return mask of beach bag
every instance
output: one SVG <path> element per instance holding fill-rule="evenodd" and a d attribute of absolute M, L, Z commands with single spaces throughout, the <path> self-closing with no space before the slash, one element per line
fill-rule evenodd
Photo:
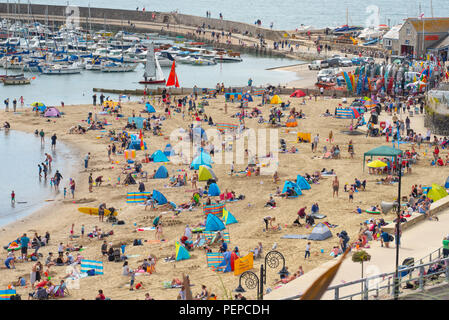
<path fill-rule="evenodd" d="M 117 223 L 117 225 L 123 225 L 126 223 L 122 220 L 119 220 Z"/>
<path fill-rule="evenodd" d="M 390 235 L 389 236 L 389 241 L 394 241 L 394 236 Z"/>
<path fill-rule="evenodd" d="M 89 269 L 91 270 L 87 270 L 87 272 L 86 272 L 88 276 L 95 276 L 95 269 Z"/>

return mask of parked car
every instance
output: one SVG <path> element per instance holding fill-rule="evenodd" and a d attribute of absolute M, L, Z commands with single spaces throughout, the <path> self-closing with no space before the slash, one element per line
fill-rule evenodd
<path fill-rule="evenodd" d="M 340 58 L 338 57 L 334 58 L 331 58 L 327 60 L 329 67 L 339 67 L 340 65 Z"/>
<path fill-rule="evenodd" d="M 374 58 L 370 57 L 362 57 L 362 61 L 365 63 L 373 63 L 375 62 Z"/>
<path fill-rule="evenodd" d="M 316 60 L 314 61 L 308 65 L 309 70 L 320 70 L 328 67 L 328 64 L 326 60 Z"/>
<path fill-rule="evenodd" d="M 334 70 L 332 69 L 322 69 L 324 70 L 320 70 L 317 76 L 317 80 L 318 82 L 323 81 L 327 81 L 331 78 L 335 76 Z"/>
<path fill-rule="evenodd" d="M 340 66 L 343 67 L 351 67 L 353 64 L 351 60 L 347 58 L 341 58 L 340 61 Z"/>

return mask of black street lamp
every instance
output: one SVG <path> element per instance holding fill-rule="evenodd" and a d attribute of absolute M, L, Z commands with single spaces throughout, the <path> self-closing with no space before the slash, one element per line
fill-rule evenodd
<path fill-rule="evenodd" d="M 266 273 L 267 265 L 271 268 L 277 268 L 282 260 L 283 264 L 282 269 L 277 273 L 280 274 L 281 279 L 289 274 L 286 268 L 285 263 L 285 259 L 283 255 L 279 251 L 272 250 L 265 255 L 264 263 L 260 267 L 260 278 L 254 272 L 250 271 L 246 271 L 241 274 L 239 278 L 239 286 L 233 291 L 241 293 L 246 291 L 245 290 L 242 285 L 242 280 L 247 289 L 251 290 L 257 288 L 257 300 L 263 300 L 264 284 L 266 284 Z"/>
<path fill-rule="evenodd" d="M 399 245 L 400 241 L 399 237 L 400 229 L 401 218 L 400 220 L 401 214 L 401 188 L 402 166 L 402 158 L 401 158 L 399 163 L 398 164 L 398 175 L 399 179 L 398 186 L 397 212 L 397 218 L 395 231 L 396 235 L 396 264 L 394 280 L 394 299 L 398 301 L 399 293 Z"/>

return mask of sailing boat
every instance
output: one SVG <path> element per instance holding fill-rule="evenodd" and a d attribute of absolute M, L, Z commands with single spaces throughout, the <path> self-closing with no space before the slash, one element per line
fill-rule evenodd
<path fill-rule="evenodd" d="M 153 43 L 151 43 L 148 48 L 147 55 L 146 66 L 145 64 L 144 80 L 138 82 L 141 84 L 165 84 L 165 79 L 158 61 L 156 57 L 155 56 Z"/>

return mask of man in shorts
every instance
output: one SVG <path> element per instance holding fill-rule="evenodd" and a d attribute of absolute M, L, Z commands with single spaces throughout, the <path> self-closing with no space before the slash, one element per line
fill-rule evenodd
<path fill-rule="evenodd" d="M 22 237 L 20 239 L 21 247 L 21 251 L 22 259 L 26 260 L 27 258 L 27 253 L 28 245 L 30 241 L 30 240 L 27 236 L 25 232 Z"/>
<path fill-rule="evenodd" d="M 106 204 L 104 203 L 102 203 L 99 207 L 98 213 L 99 217 L 99 221 L 102 222 L 104 221 L 104 216 L 105 212 L 104 212 L 106 208 Z"/>

